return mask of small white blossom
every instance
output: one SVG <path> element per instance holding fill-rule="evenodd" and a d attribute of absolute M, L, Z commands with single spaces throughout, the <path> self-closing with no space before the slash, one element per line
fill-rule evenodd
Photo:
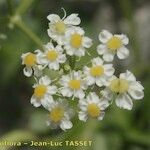
<path fill-rule="evenodd" d="M 105 97 L 109 100 L 111 100 L 114 93 L 115 95 L 116 93 L 116 97 L 115 101 L 117 106 L 121 108 L 131 110 L 133 106 L 133 104 L 132 99 L 137 100 L 139 100 L 143 98 L 144 96 L 144 91 L 143 93 L 144 88 L 139 81 L 136 81 L 136 79 L 134 75 L 129 71 L 127 69 L 126 73 L 121 73 L 118 79 L 116 76 L 114 76 L 111 78 L 107 88 L 105 89 L 103 93 L 104 97 Z"/>
<path fill-rule="evenodd" d="M 48 34 L 50 37 L 51 38 L 59 44 L 62 45 L 64 44 L 64 40 L 65 40 L 64 36 L 66 31 L 70 28 L 74 26 L 79 25 L 81 21 L 79 17 L 78 18 L 78 14 L 72 14 L 66 17 L 65 15 L 62 19 L 56 14 L 51 14 L 47 16 L 47 18 L 50 22 L 49 25 Z"/>
<path fill-rule="evenodd" d="M 32 76 L 32 74 L 33 74 L 38 77 L 41 75 L 42 75 L 42 71 L 43 67 L 42 66 L 37 64 L 37 58 L 36 54 L 34 54 L 30 52 L 24 54 L 23 53 L 21 57 L 22 59 L 22 64 L 26 66 L 25 67 L 23 70 L 24 75 L 28 77 Z"/>
<path fill-rule="evenodd" d="M 105 30 L 104 29 L 101 33 L 100 31 L 99 38 L 100 42 L 102 42 L 102 44 L 98 45 L 97 50 L 97 51 L 99 55 L 103 55 L 103 59 L 108 62 L 109 62 L 113 61 L 114 57 L 114 56 L 116 53 L 119 59 L 124 59 L 129 55 L 129 51 L 125 46 L 128 44 L 129 40 L 127 36 L 123 34 L 118 34 L 112 35 L 109 31 Z"/>
<path fill-rule="evenodd" d="M 85 55 L 85 52 L 86 48 L 90 48 L 92 45 L 92 40 L 89 38 L 83 35 L 85 34 L 85 33 L 83 29 L 79 27 L 76 27 L 72 28 L 66 31 L 65 37 L 66 39 L 64 48 L 65 48 L 67 54 L 71 56 L 73 55 L 78 56 L 80 57 Z"/>
<path fill-rule="evenodd" d="M 92 59 L 92 66 L 90 68 L 86 66 L 85 65 L 84 70 L 85 78 L 87 85 L 91 85 L 95 84 L 100 87 L 106 85 L 108 78 L 112 76 L 115 70 L 114 69 L 112 64 L 104 64 L 103 60 L 99 57 L 95 57 L 97 58 Z"/>
<path fill-rule="evenodd" d="M 42 105 L 43 106 L 46 108 L 49 103 L 49 102 L 53 101 L 53 99 L 52 95 L 54 95 L 57 91 L 57 87 L 52 85 L 49 84 L 51 84 L 51 80 L 47 77 L 49 76 L 44 76 L 40 78 L 38 82 L 39 83 L 34 84 L 33 89 L 34 87 L 34 92 L 32 97 L 31 98 L 31 104 L 32 104 L 36 107 L 38 107 Z"/>
<path fill-rule="evenodd" d="M 79 115 L 79 119 L 83 121 L 88 121 L 86 120 L 90 117 L 91 118 L 95 118 L 99 120 L 102 120 L 105 114 L 104 110 L 109 106 L 109 105 L 108 101 L 103 99 L 103 100 L 100 99 L 96 93 L 92 92 L 84 99 L 80 99 L 79 102 L 79 109 L 80 107 Z"/>
<path fill-rule="evenodd" d="M 82 78 L 82 73 L 81 71 L 75 72 L 77 71 L 73 71 L 68 75 L 63 75 L 61 79 L 60 78 L 60 83 L 62 87 L 61 86 L 60 91 L 63 96 L 70 97 L 75 96 L 73 97 L 82 98 L 86 95 L 85 94 L 83 90 L 85 90 L 87 87 L 84 80 Z"/>
<path fill-rule="evenodd" d="M 35 51 L 39 54 L 37 54 L 38 56 L 38 63 L 45 66 L 45 65 L 49 67 L 50 69 L 59 70 L 60 66 L 60 64 L 65 63 L 66 59 L 66 55 L 64 53 L 63 55 L 63 50 L 61 46 L 59 45 L 58 44 L 55 48 L 54 45 L 51 43 L 46 43 L 48 44 L 44 45 L 44 50 L 45 50 L 44 52 L 37 50 L 39 51 Z"/>
<path fill-rule="evenodd" d="M 61 129 L 64 130 L 72 128 L 73 125 L 71 121 L 70 120 L 70 119 L 72 115 L 72 110 L 68 108 L 68 106 L 66 104 L 65 105 L 61 99 L 56 100 L 58 101 L 53 101 L 50 103 L 49 104 L 49 108 L 48 106 L 49 113 L 47 123 L 48 127 L 49 126 L 53 129 L 55 129 L 59 127 L 59 125 Z"/>

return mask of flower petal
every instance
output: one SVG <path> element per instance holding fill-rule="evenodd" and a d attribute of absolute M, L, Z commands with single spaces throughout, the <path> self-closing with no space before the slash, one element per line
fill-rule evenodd
<path fill-rule="evenodd" d="M 59 16 L 56 14 L 51 14 L 47 16 L 47 18 L 51 23 L 55 23 L 61 20 Z"/>
<path fill-rule="evenodd" d="M 132 99 L 126 94 L 122 94 L 118 95 L 119 96 L 115 99 L 117 100 L 115 101 L 117 106 L 124 109 L 131 110 L 133 106 L 133 104 Z"/>
<path fill-rule="evenodd" d="M 78 14 L 72 14 L 70 15 L 66 18 L 64 19 L 64 23 L 70 25 L 79 25 L 81 22 L 80 17 L 79 19 Z"/>
<path fill-rule="evenodd" d="M 105 54 L 104 52 L 103 59 L 108 62 L 112 62 L 114 58 L 114 54 L 110 52 L 106 52 Z"/>
<path fill-rule="evenodd" d="M 41 77 L 39 80 L 39 84 L 43 84 L 47 86 L 48 85 L 52 82 L 51 81 L 48 76 L 44 75 L 46 76 Z"/>
<path fill-rule="evenodd" d="M 87 114 L 85 112 L 81 111 L 79 111 L 78 117 L 79 115 L 79 120 L 86 122 L 88 118 Z"/>
<path fill-rule="evenodd" d="M 98 118 L 99 121 L 103 120 L 104 116 L 105 116 L 105 112 L 103 110 L 100 114 L 100 116 Z"/>
<path fill-rule="evenodd" d="M 144 87 L 138 82 L 132 82 L 130 85 L 128 92 L 131 96 L 133 99 L 138 100 L 143 98 L 144 96 L 144 91 L 143 93 Z"/>
<path fill-rule="evenodd" d="M 115 69 L 114 69 L 112 64 L 107 64 L 105 65 L 104 66 L 104 73 L 108 76 L 112 76 L 114 73 Z"/>
<path fill-rule="evenodd" d="M 60 90 L 60 91 L 63 96 L 70 97 L 73 95 L 73 91 L 68 88 L 64 88 Z"/>
<path fill-rule="evenodd" d="M 71 121 L 69 120 L 63 120 L 60 125 L 60 127 L 63 131 L 64 130 L 72 128 L 73 125 Z"/>
<path fill-rule="evenodd" d="M 57 87 L 55 86 L 48 86 L 48 92 L 47 90 L 48 93 L 54 95 L 52 94 L 56 94 L 57 90 Z"/>
<path fill-rule="evenodd" d="M 106 45 L 102 44 L 101 44 L 97 46 L 97 51 L 99 55 L 100 55 L 104 54 L 107 50 L 107 49 Z"/>
<path fill-rule="evenodd" d="M 87 37 L 83 37 L 83 41 L 81 42 L 83 42 L 83 46 L 86 48 L 90 48 L 92 45 L 92 40 L 91 39 Z"/>
<path fill-rule="evenodd" d="M 31 99 L 31 105 L 32 103 L 34 107 L 38 107 L 41 106 L 41 101 L 40 100 L 36 100 L 38 99 L 34 96 L 32 96 Z"/>
<path fill-rule="evenodd" d="M 133 76 L 133 72 L 132 74 L 131 72 L 127 70 L 125 73 L 121 73 L 119 77 L 119 78 L 124 79 L 130 81 L 136 81 L 136 79 L 134 75 Z"/>
<path fill-rule="evenodd" d="M 103 60 L 99 57 L 94 58 L 92 60 L 92 64 L 95 65 L 103 65 Z"/>
<path fill-rule="evenodd" d="M 123 59 L 127 58 L 129 55 L 129 51 L 126 47 L 122 46 L 119 50 L 118 48 L 117 54 L 118 58 Z"/>
<path fill-rule="evenodd" d="M 109 39 L 113 36 L 109 31 L 105 30 L 101 31 L 103 32 L 100 32 L 99 36 L 99 40 L 103 43 L 106 43 L 108 40 Z"/>
<path fill-rule="evenodd" d="M 28 77 L 30 77 L 32 75 L 33 71 L 31 67 L 25 67 L 23 70 L 24 75 Z"/>
<path fill-rule="evenodd" d="M 74 92 L 74 96 L 80 99 L 84 98 L 85 94 L 81 88 L 80 90 L 78 90 Z"/>

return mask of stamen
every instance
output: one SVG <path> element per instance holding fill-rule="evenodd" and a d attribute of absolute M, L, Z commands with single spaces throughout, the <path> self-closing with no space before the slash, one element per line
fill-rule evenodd
<path fill-rule="evenodd" d="M 76 90 L 80 89 L 81 83 L 81 81 L 79 80 L 77 80 L 73 79 L 75 80 L 70 80 L 69 85 L 70 88 Z"/>
<path fill-rule="evenodd" d="M 64 115 L 64 108 L 63 108 L 59 106 L 58 106 L 54 108 L 53 108 L 50 113 L 50 118 L 53 122 L 57 123 L 57 122 L 61 121 Z"/>
<path fill-rule="evenodd" d="M 100 114 L 100 110 L 98 106 L 96 105 L 98 104 L 92 103 L 90 104 L 89 104 L 87 108 L 88 113 L 91 117 L 95 117 L 94 118 L 99 116 Z"/>

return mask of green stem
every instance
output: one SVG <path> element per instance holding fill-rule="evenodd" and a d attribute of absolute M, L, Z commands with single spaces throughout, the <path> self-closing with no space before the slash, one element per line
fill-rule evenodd
<path fill-rule="evenodd" d="M 69 61 L 69 64 L 72 70 L 75 68 L 76 60 L 76 56 L 70 56 L 68 57 Z"/>
<path fill-rule="evenodd" d="M 23 32 L 33 41 L 42 49 L 43 48 L 42 45 L 42 41 L 39 39 L 41 38 L 39 38 L 28 28 L 24 22 L 20 19 L 21 20 L 19 20 L 13 23 Z"/>
<path fill-rule="evenodd" d="M 20 4 L 17 8 L 15 12 L 15 14 L 20 15 L 21 15 L 27 11 L 27 10 L 30 6 L 34 0 L 22 0 Z"/>

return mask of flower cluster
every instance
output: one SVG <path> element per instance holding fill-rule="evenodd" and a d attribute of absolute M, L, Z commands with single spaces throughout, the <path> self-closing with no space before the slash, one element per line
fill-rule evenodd
<path fill-rule="evenodd" d="M 38 49 L 33 53 L 29 52 L 22 55 L 22 64 L 25 66 L 23 70 L 25 76 L 29 77 L 33 76 L 36 82 L 33 86 L 33 94 L 31 98 L 31 104 L 36 107 L 42 106 L 49 112 L 47 116 L 47 124 L 54 128 L 60 127 L 63 130 L 69 129 L 73 126 L 71 119 L 77 111 L 79 119 L 84 122 L 91 118 L 102 120 L 104 116 L 106 108 L 112 104 L 114 100 L 117 106 L 124 109 L 131 110 L 133 106 L 133 100 L 138 100 L 144 97 L 143 87 L 131 72 L 127 70 L 125 73 L 122 73 L 118 76 L 114 76 L 115 70 L 112 62 L 116 56 L 120 59 L 124 59 L 128 57 L 129 51 L 126 46 L 130 42 L 127 36 L 123 34 L 112 34 L 106 30 L 102 30 L 99 34 L 99 39 L 100 43 L 95 51 L 97 51 L 97 57 L 91 58 L 91 62 L 89 62 L 84 67 L 80 66 L 76 67 L 77 58 L 83 58 L 86 53 L 89 54 L 87 49 L 91 47 L 93 43 L 91 39 L 85 35 L 85 31 L 79 25 L 81 21 L 77 14 L 72 14 L 67 17 L 65 12 L 64 18 L 60 18 L 57 14 L 51 14 L 47 16 L 49 23 L 48 34 L 50 38 L 50 42 L 43 46 L 43 49 Z"/>

